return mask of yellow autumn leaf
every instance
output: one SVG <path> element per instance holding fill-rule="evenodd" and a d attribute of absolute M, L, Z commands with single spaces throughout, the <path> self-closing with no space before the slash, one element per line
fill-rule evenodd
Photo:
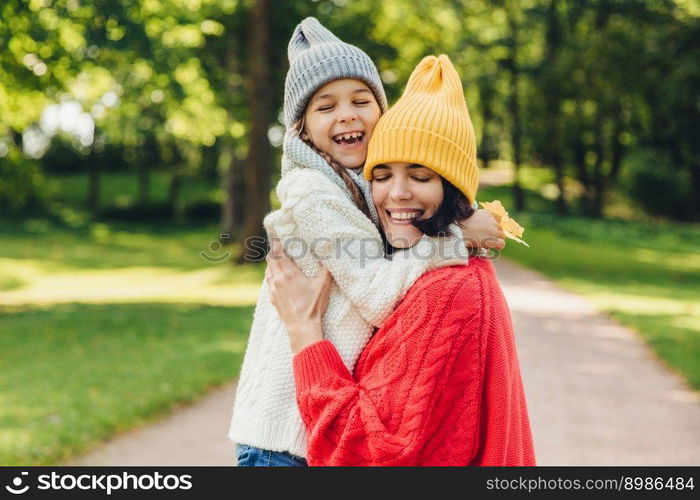
<path fill-rule="evenodd" d="M 499 224 L 501 220 L 504 216 L 508 217 L 508 213 L 505 209 L 502 204 L 499 200 L 495 200 L 491 202 L 480 202 L 481 206 L 492 214 Z"/>
<path fill-rule="evenodd" d="M 512 234 L 518 237 L 522 236 L 524 229 L 523 227 L 519 225 L 516 221 L 508 216 L 506 216 L 501 220 L 500 225 L 503 230 Z"/>
<path fill-rule="evenodd" d="M 524 231 L 524 228 L 518 224 L 515 220 L 511 218 L 499 200 L 495 200 L 491 202 L 480 202 L 480 205 L 486 210 L 493 215 L 498 223 L 500 228 L 504 233 L 506 237 L 512 239 L 529 247 L 527 243 L 521 239 Z"/>

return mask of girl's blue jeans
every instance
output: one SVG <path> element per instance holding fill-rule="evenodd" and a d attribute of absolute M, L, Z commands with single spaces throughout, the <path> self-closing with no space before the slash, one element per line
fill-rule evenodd
<path fill-rule="evenodd" d="M 272 467 L 285 466 L 292 467 L 297 466 L 302 467 L 308 465 L 305 459 L 287 452 L 281 452 L 266 450 L 242 444 L 236 444 L 236 450 L 238 462 L 238 466 L 243 467 Z"/>

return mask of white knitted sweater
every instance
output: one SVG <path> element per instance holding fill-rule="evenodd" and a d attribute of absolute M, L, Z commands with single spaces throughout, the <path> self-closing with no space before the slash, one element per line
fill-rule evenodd
<path fill-rule="evenodd" d="M 351 370 L 374 330 L 382 324 L 418 277 L 433 268 L 468 263 L 468 256 L 460 232 L 444 238 L 423 237 L 412 249 L 396 252 L 389 261 L 384 255 L 382 240 L 377 227 L 355 206 L 343 181 L 321 157 L 299 139 L 288 133 L 284 143 L 281 179 L 276 189 L 282 208 L 268 214 L 264 222 L 268 234 L 273 233 L 281 240 L 285 250 L 307 276 L 314 276 L 323 264 L 330 272 L 334 280 L 327 310 L 323 319 L 324 335 L 333 342 L 347 367 Z M 306 430 L 297 408 L 290 346 L 285 326 L 271 303 L 267 283 L 263 280 L 237 388 L 229 434 L 233 442 L 275 451 L 286 451 L 302 457 L 306 455 Z M 376 221 L 369 183 L 352 171 L 355 181 L 361 188 Z"/>

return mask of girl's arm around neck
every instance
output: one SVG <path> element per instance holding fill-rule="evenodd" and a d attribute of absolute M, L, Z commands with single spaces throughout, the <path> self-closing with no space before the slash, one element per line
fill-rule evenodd
<path fill-rule="evenodd" d="M 280 190 L 283 211 L 290 213 L 296 227 L 293 235 L 278 235 L 284 241 L 285 237 L 293 237 L 301 241 L 302 247 L 330 271 L 336 283 L 368 323 L 379 328 L 417 278 L 428 271 L 440 267 L 468 264 L 468 253 L 461 237 L 450 236 L 438 238 L 423 237 L 413 248 L 395 253 L 390 261 L 385 258 L 382 240 L 378 229 L 352 202 L 342 190 L 319 172 L 312 169 L 299 169 L 299 173 L 292 177 L 288 175 L 284 186 Z"/>

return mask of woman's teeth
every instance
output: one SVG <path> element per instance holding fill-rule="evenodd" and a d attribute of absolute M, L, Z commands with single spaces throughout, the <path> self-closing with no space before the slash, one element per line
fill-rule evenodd
<path fill-rule="evenodd" d="M 400 213 L 396 213 L 388 212 L 390 217 L 393 219 L 398 220 L 409 220 L 417 218 L 422 214 L 418 212 L 414 212 L 406 213 L 404 212 Z"/>

